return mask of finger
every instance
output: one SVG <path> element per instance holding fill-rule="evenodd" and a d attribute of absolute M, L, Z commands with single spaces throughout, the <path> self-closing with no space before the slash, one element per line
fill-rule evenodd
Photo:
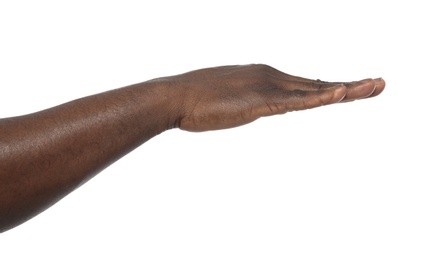
<path fill-rule="evenodd" d="M 353 100 L 376 96 L 380 94 L 384 90 L 385 84 L 384 80 L 380 78 L 378 79 L 366 79 L 358 81 L 350 82 L 327 82 L 318 80 L 314 81 L 301 78 L 299 81 L 287 80 L 280 80 L 277 78 L 275 78 L 275 83 L 280 84 L 284 89 L 294 90 L 298 89 L 308 91 L 318 90 L 332 88 L 338 84 L 344 84 L 346 87 L 346 93 L 345 97 L 340 101 L 344 102 L 353 101 Z"/>
<path fill-rule="evenodd" d="M 326 89 L 335 87 L 337 85 L 342 84 L 344 83 L 337 82 L 333 83 L 329 82 L 317 81 L 303 81 L 285 80 L 281 78 L 274 77 L 271 81 L 274 85 L 286 90 L 296 90 L 311 91 L 324 90 Z"/>
<path fill-rule="evenodd" d="M 345 98 L 345 100 L 352 100 L 362 96 L 371 94 L 373 92 L 368 92 L 368 88 L 375 85 L 371 79 L 367 79 L 359 81 L 349 82 L 330 82 L 319 80 L 320 79 L 314 80 L 300 77 L 287 74 L 275 69 L 272 67 L 267 67 L 268 73 L 274 80 L 275 83 L 280 85 L 285 88 L 293 90 L 296 89 L 307 90 L 305 91 L 324 89 L 331 88 L 339 84 L 344 84 L 348 88 L 349 92 Z"/>
<path fill-rule="evenodd" d="M 347 102 L 352 101 L 358 99 L 362 99 L 367 98 L 374 97 L 380 94 L 385 88 L 386 83 L 385 82 L 382 78 L 377 78 L 375 79 L 367 79 L 355 82 L 351 82 L 343 83 L 347 88 L 347 93 L 345 97 L 342 101 L 343 102 Z"/>
<path fill-rule="evenodd" d="M 374 97 L 378 95 L 383 92 L 383 91 L 385 88 L 386 83 L 385 82 L 382 78 L 378 78 L 374 79 L 374 80 L 376 84 L 376 87 L 374 91 L 369 97 Z"/>
<path fill-rule="evenodd" d="M 313 91 L 308 91 L 299 89 L 283 91 L 281 95 L 275 94 L 269 96 L 265 102 L 270 111 L 264 111 L 263 115 L 267 115 L 279 113 L 284 113 L 292 111 L 302 110 L 309 109 L 321 106 L 340 102 L 344 98 L 346 94 L 346 88 L 342 83 L 326 89 L 317 90 Z"/>
<path fill-rule="evenodd" d="M 309 109 L 316 107 L 337 103 L 344 99 L 347 93 L 347 88 L 342 84 L 338 84 L 331 87 L 313 91 L 302 91 L 304 92 L 297 91 L 293 91 L 293 93 L 296 93 L 293 98 L 294 100 L 294 110 L 298 110 Z M 302 92 L 302 95 L 298 94 Z M 290 105 L 293 102 L 289 102 Z"/>
<path fill-rule="evenodd" d="M 320 79 L 314 80 L 310 79 L 292 75 L 282 72 L 270 66 L 268 72 L 274 77 L 292 81 L 304 83 L 309 83 L 302 88 L 306 90 L 310 88 L 317 89 L 328 88 L 340 83 L 345 85 L 348 89 L 348 93 L 343 101 L 353 101 L 353 100 L 377 96 L 384 90 L 385 86 L 385 82 L 382 78 L 378 78 L 374 79 L 374 87 L 371 79 L 367 79 L 359 81 L 351 82 L 330 82 L 319 80 Z"/>
<path fill-rule="evenodd" d="M 338 84 L 345 84 L 347 92 L 342 102 L 346 102 L 369 97 L 373 97 L 378 95 L 384 90 L 385 84 L 384 80 L 380 78 L 376 79 L 366 79 L 358 81 L 350 82 L 330 82 L 318 80 L 314 80 L 291 75 L 282 72 L 270 66 L 260 65 L 263 71 L 270 76 L 275 84 L 280 86 L 284 89 L 291 90 L 302 90 L 307 91 L 325 89 L 331 88 Z"/>
<path fill-rule="evenodd" d="M 360 81 L 355 82 L 343 83 L 346 87 L 347 88 L 347 92 L 345 98 L 341 101 L 343 102 L 354 101 L 352 100 L 360 99 L 368 97 L 373 94 L 376 88 L 376 81 L 372 79 L 365 79 Z"/>

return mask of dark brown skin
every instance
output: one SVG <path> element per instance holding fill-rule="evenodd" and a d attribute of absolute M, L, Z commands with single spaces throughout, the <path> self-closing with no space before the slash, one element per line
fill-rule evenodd
<path fill-rule="evenodd" d="M 266 65 L 249 65 L 245 66 L 231 66 L 203 69 L 175 76 L 161 78 L 83 98 L 32 114 L 17 117 L 0 119 L 0 233 L 10 229 L 28 220 L 52 205 L 121 157 L 154 136 L 170 129 L 178 127 L 188 131 L 203 131 L 229 128 L 244 125 L 261 117 L 317 107 L 330 104 L 377 96 L 384 90 L 385 82 L 381 79 L 368 79 L 354 82 L 334 83 L 306 79 L 286 74 Z"/>

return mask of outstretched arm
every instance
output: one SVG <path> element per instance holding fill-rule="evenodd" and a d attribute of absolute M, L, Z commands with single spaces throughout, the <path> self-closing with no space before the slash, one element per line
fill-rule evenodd
<path fill-rule="evenodd" d="M 177 127 L 190 131 L 201 131 L 221 129 L 239 126 L 253 121 L 261 117 L 317 107 L 330 104 L 375 96 L 383 91 L 385 84 L 382 79 L 368 79 L 360 81 L 344 83 L 315 81 L 289 75 L 265 65 L 250 65 L 246 66 L 228 66 L 199 70 L 175 76 L 161 78 L 83 98 L 32 114 L 10 118 L 0 119 L 0 233 L 24 222 L 49 207 L 115 161 L 152 137 L 166 130 Z"/>

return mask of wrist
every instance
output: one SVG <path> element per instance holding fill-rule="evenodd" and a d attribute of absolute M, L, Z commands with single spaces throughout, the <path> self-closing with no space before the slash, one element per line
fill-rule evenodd
<path fill-rule="evenodd" d="M 179 127 L 181 117 L 183 108 L 183 92 L 184 88 L 170 80 L 162 78 L 137 84 L 139 99 L 138 99 L 141 105 L 141 109 L 140 113 L 145 117 L 140 120 L 153 122 L 157 129 L 158 133 L 171 129 Z"/>

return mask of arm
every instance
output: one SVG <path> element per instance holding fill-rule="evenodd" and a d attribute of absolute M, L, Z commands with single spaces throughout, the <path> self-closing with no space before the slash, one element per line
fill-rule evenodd
<path fill-rule="evenodd" d="M 289 75 L 264 65 L 220 67 L 195 71 L 175 76 L 161 78 L 95 95 L 76 100 L 36 113 L 18 117 L 0 119 L 0 233 L 26 221 L 55 203 L 115 161 L 152 137 L 166 130 L 177 127 L 190 131 L 203 131 L 235 127 L 254 121 L 260 117 L 317 107 L 323 105 L 369 97 L 378 95 L 384 89 L 385 83 L 380 79 L 346 83 L 331 83 L 306 79 Z"/>

